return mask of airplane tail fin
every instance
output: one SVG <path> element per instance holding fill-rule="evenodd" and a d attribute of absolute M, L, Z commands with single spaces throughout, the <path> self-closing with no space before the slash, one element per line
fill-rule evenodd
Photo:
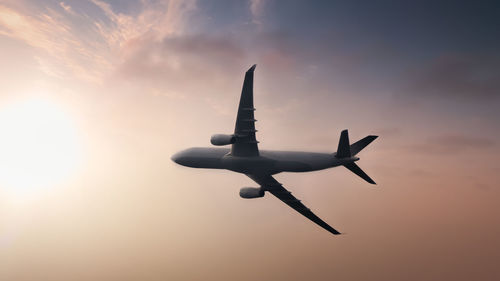
<path fill-rule="evenodd" d="M 337 152 L 336 157 L 338 158 L 342 158 L 351 157 L 351 152 L 349 144 L 348 130 L 343 130 L 340 137 Z"/>
<path fill-rule="evenodd" d="M 360 159 L 353 157 L 356 155 L 368 145 L 375 140 L 379 136 L 370 135 L 356 142 L 351 145 L 349 143 L 348 130 L 342 130 L 341 134 L 336 155 L 334 157 L 347 161 L 342 165 L 366 181 L 372 184 L 376 184 L 361 168 L 353 162 Z"/>

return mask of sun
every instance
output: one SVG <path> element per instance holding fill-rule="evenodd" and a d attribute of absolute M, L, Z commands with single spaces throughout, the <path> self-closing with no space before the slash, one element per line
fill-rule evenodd
<path fill-rule="evenodd" d="M 81 153 L 77 131 L 69 115 L 56 104 L 46 100 L 30 100 L 14 103 L 0 108 L 0 189 L 22 192 L 53 186 L 61 183 L 72 174 L 80 161 Z"/>

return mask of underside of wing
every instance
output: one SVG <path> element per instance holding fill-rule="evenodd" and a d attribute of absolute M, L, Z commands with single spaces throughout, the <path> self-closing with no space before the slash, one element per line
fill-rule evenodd
<path fill-rule="evenodd" d="M 341 234 L 340 233 L 318 217 L 308 208 L 303 204 L 296 198 L 286 189 L 277 181 L 270 175 L 246 175 L 259 184 L 264 190 L 269 192 L 275 196 L 286 204 L 294 209 L 298 212 L 326 230 L 335 235 Z"/>
<path fill-rule="evenodd" d="M 236 120 L 235 129 L 234 133 L 236 137 L 236 142 L 232 144 L 231 153 L 233 156 L 248 157 L 260 155 L 259 154 L 256 137 L 255 121 L 254 114 L 255 110 L 253 100 L 253 88 L 254 72 L 256 65 L 254 65 L 246 72 Z"/>

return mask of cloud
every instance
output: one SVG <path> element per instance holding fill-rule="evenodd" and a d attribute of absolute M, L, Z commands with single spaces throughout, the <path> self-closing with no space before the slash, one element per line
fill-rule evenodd
<path fill-rule="evenodd" d="M 16 9 L 0 5 L 0 35 L 10 37 L 24 42 L 35 49 L 35 58 L 40 64 L 40 69 L 50 75 L 58 77 L 66 77 L 67 73 L 71 73 L 77 77 L 87 80 L 95 80 L 95 76 L 97 76 L 110 66 L 104 58 L 102 53 L 92 51 L 88 44 L 83 40 L 80 39 L 76 33 L 72 24 L 65 16 L 55 9 L 49 8 L 39 14 L 33 11 Z"/>
<path fill-rule="evenodd" d="M 408 93 L 415 96 L 461 99 L 466 99 L 471 101 L 478 100 L 488 100 L 500 96 L 500 61 L 500 56 L 493 54 L 457 54 L 442 56 L 410 74 L 411 79 L 407 85 Z"/>
<path fill-rule="evenodd" d="M 60 2 L 59 5 L 68 13 L 72 15 L 76 15 L 77 14 L 73 11 L 72 7 L 64 2 Z"/>
<path fill-rule="evenodd" d="M 92 3 L 86 3 L 81 13 L 77 13 L 69 4 L 62 2 L 55 4 L 46 4 L 42 7 L 33 8 L 30 1 L 17 5 L 8 5 L 0 4 L 0 34 L 23 42 L 34 48 L 34 56 L 39 65 L 40 70 L 49 75 L 64 79 L 72 78 L 99 83 L 115 71 L 116 67 L 122 63 L 122 48 L 131 41 L 144 37 L 160 40 L 170 36 L 177 36 L 182 34 L 187 25 L 187 18 L 196 8 L 196 1 L 192 0 L 186 1 L 173 0 L 169 1 L 142 1 L 142 10 L 134 16 L 114 12 L 111 5 L 106 2 L 98 0 L 92 0 Z M 90 4 L 98 7 L 103 14 L 85 12 L 85 8 L 91 10 Z"/>
<path fill-rule="evenodd" d="M 262 15 L 264 10 L 265 0 L 250 0 L 250 9 L 252 16 L 252 22 L 256 24 L 260 24 L 261 22 Z"/>
<path fill-rule="evenodd" d="M 227 82 L 234 79 L 233 73 L 241 73 L 246 54 L 244 50 L 232 40 L 226 37 L 215 37 L 198 34 L 186 36 L 169 36 L 160 41 L 150 37 L 138 38 L 127 43 L 122 50 L 123 62 L 117 67 L 116 74 L 120 78 L 146 85 L 153 85 L 158 89 L 163 89 L 164 94 L 176 96 L 180 93 L 203 95 L 216 88 L 220 90 L 227 86 Z"/>
<path fill-rule="evenodd" d="M 48 75 L 62 79 L 75 79 L 99 83 L 107 82 L 110 77 L 130 79 L 147 83 L 153 82 L 156 94 L 168 86 L 169 95 L 177 96 L 181 90 L 195 91 L 193 79 L 207 85 L 224 85 L 229 75 L 235 72 L 240 73 L 248 66 L 265 60 L 267 69 L 271 69 L 278 75 L 294 68 L 294 63 L 300 50 L 291 46 L 286 34 L 258 31 L 242 37 L 240 33 L 222 34 L 215 32 L 200 32 L 199 27 L 202 22 L 203 15 L 195 0 L 182 1 L 176 0 L 140 1 L 139 8 L 132 14 L 121 12 L 109 2 L 102 0 L 90 0 L 77 6 L 69 1 L 31 5 L 29 1 L 14 8 L 0 5 L 0 34 L 22 41 L 33 48 L 33 55 L 41 71 Z M 265 1 L 250 1 L 251 14 L 256 18 L 262 15 Z M 247 57 L 253 60 L 247 62 Z"/>
<path fill-rule="evenodd" d="M 443 135 L 435 137 L 429 139 L 423 143 L 417 144 L 407 147 L 408 148 L 413 151 L 416 151 L 420 153 L 441 154 L 447 154 L 456 153 L 464 151 L 468 151 L 473 150 L 480 151 L 492 148 L 497 144 L 495 140 L 486 138 L 472 136 L 460 135 L 448 134 L 450 135 Z"/>
<path fill-rule="evenodd" d="M 146 35 L 153 36 L 157 39 L 161 39 L 167 36 L 182 34 L 187 27 L 189 15 L 197 9 L 196 1 L 192 0 L 184 1 L 177 0 L 152 2 L 146 1 L 142 1 L 143 6 L 141 12 L 135 16 L 114 12 L 110 4 L 100 0 L 93 0 L 91 1 L 103 11 L 108 21 L 96 21 L 95 23 L 103 37 L 112 45 L 119 46 L 131 39 Z"/>
<path fill-rule="evenodd" d="M 0 34 L 19 40 L 32 47 L 34 59 L 38 64 L 39 70 L 47 75 L 61 79 L 71 79 L 100 84 L 106 83 L 112 87 L 120 84 L 127 90 L 139 91 L 172 97 L 196 96 L 203 98 L 208 95 L 218 99 L 226 94 L 232 93 L 241 86 L 241 80 L 234 77 L 242 78 L 243 73 L 251 64 L 265 61 L 267 70 L 273 72 L 276 78 L 294 69 L 298 50 L 291 45 L 286 34 L 259 31 L 243 36 L 239 33 L 200 32 L 196 26 L 202 23 L 203 16 L 195 0 L 182 1 L 178 0 L 141 1 L 138 9 L 132 14 L 121 12 L 109 2 L 101 0 L 92 0 L 77 6 L 68 1 L 49 4 L 45 3 L 34 8 L 26 3 L 12 8 L 0 5 Z M 264 1 L 255 1 L 250 4 L 252 15 L 260 16 Z M 287 90 L 280 86 L 280 90 Z"/>

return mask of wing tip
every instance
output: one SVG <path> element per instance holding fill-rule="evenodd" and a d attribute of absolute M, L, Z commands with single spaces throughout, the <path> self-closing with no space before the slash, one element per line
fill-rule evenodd
<path fill-rule="evenodd" d="M 328 225 L 326 226 L 328 227 L 322 227 L 326 230 L 334 235 L 340 235 L 343 233 L 341 233 L 332 227 Z"/>
<path fill-rule="evenodd" d="M 249 69 L 248 69 L 247 73 L 250 72 L 254 72 L 255 68 L 256 68 L 256 64 L 255 64 Z"/>

